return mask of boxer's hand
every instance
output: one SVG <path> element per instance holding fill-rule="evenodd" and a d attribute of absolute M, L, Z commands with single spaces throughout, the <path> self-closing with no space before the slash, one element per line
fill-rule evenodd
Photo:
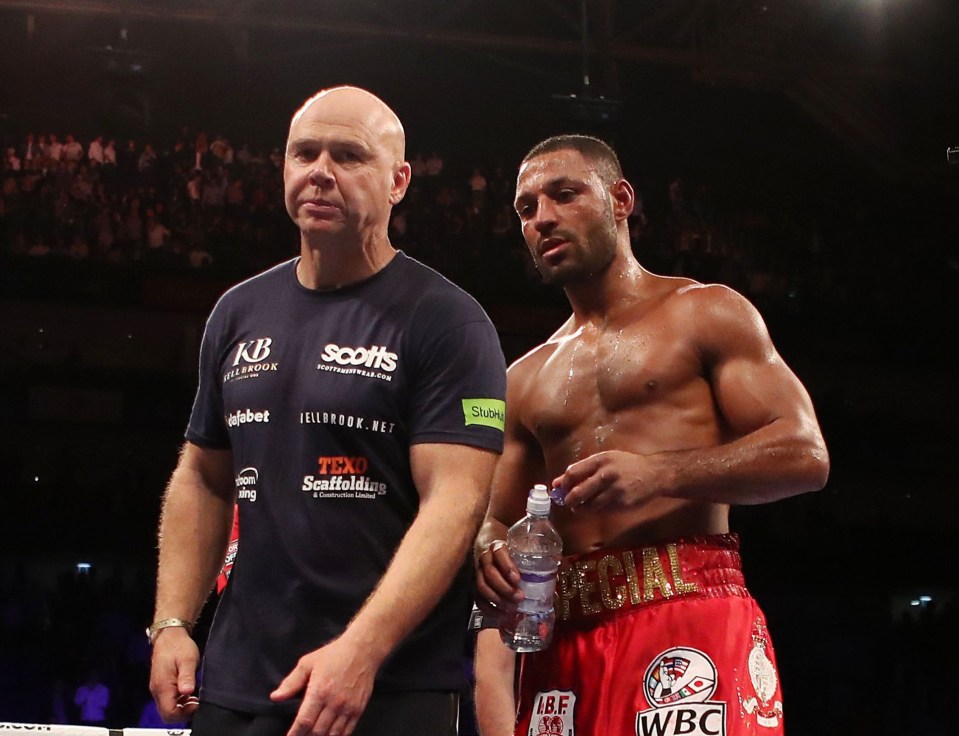
<path fill-rule="evenodd" d="M 196 644 L 185 629 L 178 627 L 172 627 L 159 631 L 153 646 L 150 680 L 150 690 L 156 703 L 158 713 L 165 722 L 182 722 L 188 720 L 196 710 L 199 702 L 194 694 L 196 681 L 195 675 L 199 660 L 199 651 Z"/>
<path fill-rule="evenodd" d="M 647 456 L 621 451 L 605 451 L 590 456 L 569 466 L 564 474 L 552 480 L 552 488 L 562 488 L 565 492 L 564 505 L 574 512 L 580 509 L 586 510 L 619 509 L 634 507 L 642 504 L 659 494 L 654 481 L 656 474 L 652 461 Z"/>
<path fill-rule="evenodd" d="M 353 731 L 369 700 L 378 666 L 373 657 L 341 636 L 321 648 L 302 656 L 296 666 L 270 695 L 271 701 L 282 702 L 303 691 L 303 700 L 287 736 L 349 736 Z"/>
<path fill-rule="evenodd" d="M 484 612 L 490 615 L 513 611 L 518 603 L 522 600 L 523 595 L 519 588 L 520 572 L 510 557 L 505 540 L 495 540 L 484 548 L 476 557 L 476 575 L 477 603 Z"/>

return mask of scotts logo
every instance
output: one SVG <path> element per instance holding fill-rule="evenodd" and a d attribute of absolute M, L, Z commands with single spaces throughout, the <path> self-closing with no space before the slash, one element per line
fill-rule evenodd
<path fill-rule="evenodd" d="M 656 657 L 646 670 L 643 680 L 644 694 L 652 708 L 636 714 L 636 736 L 726 736 L 726 703 L 708 700 L 718 685 L 717 670 L 709 657 L 701 651 L 686 647 L 677 647 L 665 651 Z"/>
<path fill-rule="evenodd" d="M 257 498 L 258 470 L 253 467 L 248 467 L 241 470 L 235 478 L 235 485 L 238 500 L 247 500 L 251 502 L 255 502 Z"/>
<path fill-rule="evenodd" d="M 355 347 L 339 346 L 330 342 L 325 347 L 320 359 L 326 363 L 344 366 L 362 367 L 391 372 L 395 370 L 397 365 L 397 354 L 387 350 L 385 346 Z"/>

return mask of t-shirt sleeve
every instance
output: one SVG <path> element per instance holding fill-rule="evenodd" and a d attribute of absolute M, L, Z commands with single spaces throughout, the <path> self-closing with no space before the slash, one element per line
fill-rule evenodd
<path fill-rule="evenodd" d="M 199 363 L 199 383 L 185 437 L 189 441 L 202 447 L 217 449 L 227 449 L 231 446 L 224 417 L 222 388 L 220 377 L 220 341 L 217 334 L 217 314 L 215 310 L 207 322 L 201 344 Z"/>
<path fill-rule="evenodd" d="M 410 440 L 412 444 L 427 443 L 462 444 L 501 452 L 504 442 L 506 366 L 498 336 L 492 324 L 484 317 L 472 320 L 438 333 L 435 339 L 424 342 L 418 363 L 419 369 L 413 385 L 410 409 Z"/>

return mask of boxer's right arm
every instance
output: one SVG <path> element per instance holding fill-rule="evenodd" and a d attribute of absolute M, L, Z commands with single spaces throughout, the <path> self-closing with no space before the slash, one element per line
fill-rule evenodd
<path fill-rule="evenodd" d="M 545 482 L 545 467 L 542 452 L 536 440 L 521 421 L 526 381 L 530 372 L 521 360 L 509 368 L 507 376 L 506 418 L 504 448 L 495 469 L 492 481 L 490 503 L 474 547 L 474 557 L 476 572 L 477 602 L 487 613 L 512 609 L 523 598 L 518 586 L 519 574 L 504 545 L 509 526 L 525 515 L 526 498 L 533 484 Z"/>
<path fill-rule="evenodd" d="M 159 530 L 159 558 L 154 621 L 179 619 L 193 623 L 199 616 L 223 561 L 231 525 L 235 492 L 231 451 L 205 448 L 187 442 L 166 490 Z M 160 630 L 155 636 L 151 669 L 150 688 L 161 716 L 166 720 L 181 720 L 190 715 L 195 705 L 177 708 L 177 699 L 194 694 L 199 651 L 184 627 L 170 627 Z"/>

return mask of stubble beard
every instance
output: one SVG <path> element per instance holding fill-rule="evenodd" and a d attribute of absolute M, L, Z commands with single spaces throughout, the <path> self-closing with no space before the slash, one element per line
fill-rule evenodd
<path fill-rule="evenodd" d="M 583 239 L 570 240 L 572 254 L 554 268 L 550 267 L 539 259 L 534 259 L 534 264 L 539 272 L 544 284 L 565 287 L 588 281 L 606 269 L 615 257 L 617 243 L 615 222 L 609 224 L 605 223 L 586 233 Z M 586 246 L 581 245 L 585 241 Z"/>

